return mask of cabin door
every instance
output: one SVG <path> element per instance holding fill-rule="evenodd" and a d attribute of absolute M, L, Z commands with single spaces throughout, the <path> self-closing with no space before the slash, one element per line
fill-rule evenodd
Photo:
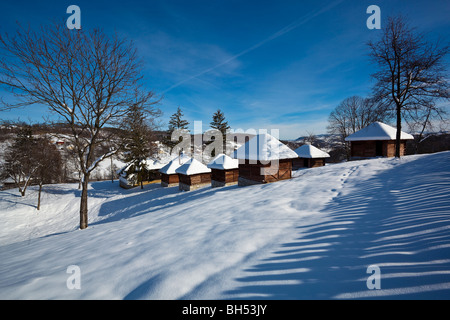
<path fill-rule="evenodd" d="M 309 167 L 309 159 L 305 158 L 304 161 L 304 167 Z"/>
<path fill-rule="evenodd" d="M 383 141 L 376 141 L 376 154 L 377 158 L 379 156 L 383 156 Z"/>

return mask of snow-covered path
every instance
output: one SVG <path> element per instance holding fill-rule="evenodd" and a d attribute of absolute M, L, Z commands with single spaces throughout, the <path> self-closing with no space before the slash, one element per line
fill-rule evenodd
<path fill-rule="evenodd" d="M 245 187 L 206 188 L 190 192 L 179 192 L 177 188 L 164 188 L 154 185 L 144 189 L 122 190 L 110 182 L 92 183 L 90 194 L 90 227 L 85 230 L 77 230 L 79 193 L 74 185 L 48 186 L 39 214 L 33 207 L 35 201 L 33 191 L 24 198 L 17 197 L 12 190 L 0 192 L 0 214 L 3 220 L 0 226 L 0 299 L 265 299 L 396 298 L 450 298 L 450 151 L 437 154 L 405 157 L 401 159 L 378 159 L 352 162 L 298 171 L 291 180 L 265 185 Z M 381 269 L 381 290 L 367 290 L 367 266 L 374 264 Z M 81 290 L 68 290 L 66 268 L 75 264 L 81 269 Z"/>

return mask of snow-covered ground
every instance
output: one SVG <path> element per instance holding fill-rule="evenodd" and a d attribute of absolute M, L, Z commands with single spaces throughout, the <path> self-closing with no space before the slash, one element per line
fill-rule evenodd
<path fill-rule="evenodd" d="M 90 224 L 87 230 L 78 230 L 79 191 L 76 184 L 44 186 L 41 211 L 36 210 L 36 189 L 30 188 L 25 197 L 20 197 L 17 190 L 0 191 L 0 299 L 278 299 L 425 298 L 450 299 L 450 151 L 435 154 L 404 157 L 400 159 L 376 159 L 344 163 L 296 171 L 292 180 L 263 185 L 243 187 L 205 188 L 189 192 L 181 192 L 176 188 L 162 188 L 155 184 L 126 191 L 110 181 L 92 183 L 89 195 L 89 210 Z M 368 290 L 368 265 L 378 265 L 381 289 Z M 79 266 L 81 289 L 69 289 L 65 283 L 72 274 L 66 272 L 71 265 Z"/>

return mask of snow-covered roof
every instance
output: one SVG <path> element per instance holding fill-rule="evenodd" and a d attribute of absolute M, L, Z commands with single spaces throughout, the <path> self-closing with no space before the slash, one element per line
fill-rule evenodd
<path fill-rule="evenodd" d="M 143 161 L 144 165 L 147 170 L 158 170 L 165 166 L 167 164 L 159 160 L 149 159 L 151 158 L 144 160 Z M 128 163 L 124 166 L 117 170 L 116 169 L 116 174 L 120 175 L 125 174 L 125 176 L 127 172 L 133 164 L 131 161 L 130 163 Z"/>
<path fill-rule="evenodd" d="M 186 175 L 191 175 L 211 172 L 211 169 L 210 169 L 202 163 L 196 159 L 192 158 L 176 169 L 176 173 Z"/>
<path fill-rule="evenodd" d="M 208 168 L 213 169 L 226 170 L 233 169 L 237 169 L 239 164 L 239 163 L 238 159 L 234 159 L 224 154 L 218 154 L 207 166 Z"/>
<path fill-rule="evenodd" d="M 160 173 L 169 174 L 176 174 L 176 169 L 177 169 L 186 162 L 190 160 L 190 157 L 188 157 L 182 153 L 180 156 L 178 156 L 172 160 L 160 169 Z"/>
<path fill-rule="evenodd" d="M 167 164 L 165 163 L 164 163 L 159 160 L 147 159 L 148 160 L 144 160 L 145 164 L 145 168 L 148 170 L 158 170 L 165 166 Z"/>
<path fill-rule="evenodd" d="M 396 133 L 397 129 L 390 126 L 386 124 L 379 122 L 375 122 L 349 136 L 344 141 L 355 141 L 378 140 L 396 140 Z M 402 131 L 401 132 L 401 140 L 411 140 L 415 138 L 411 135 Z"/>
<path fill-rule="evenodd" d="M 327 158 L 331 156 L 327 153 L 309 144 L 305 144 L 296 149 L 295 152 L 300 158 Z"/>
<path fill-rule="evenodd" d="M 265 133 L 263 134 L 259 134 L 251 139 L 241 147 L 234 151 L 232 157 L 236 159 L 256 160 L 263 161 L 267 161 L 276 160 L 297 158 L 298 156 L 295 152 L 288 147 L 277 139 L 269 134 Z"/>

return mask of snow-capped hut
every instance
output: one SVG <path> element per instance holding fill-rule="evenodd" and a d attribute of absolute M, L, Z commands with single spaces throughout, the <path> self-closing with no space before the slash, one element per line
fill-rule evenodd
<path fill-rule="evenodd" d="M 350 142 L 351 146 L 351 159 L 357 159 L 375 157 L 395 157 L 396 139 L 396 133 L 397 129 L 380 122 L 375 122 L 349 136 L 344 140 Z M 400 156 L 404 155 L 406 140 L 411 140 L 415 138 L 411 135 L 402 131 L 400 138 Z"/>
<path fill-rule="evenodd" d="M 225 186 L 234 185 L 238 183 L 239 169 L 239 160 L 230 157 L 224 154 L 219 154 L 206 166 L 211 169 L 211 187 L 221 187 Z"/>
<path fill-rule="evenodd" d="M 233 153 L 233 158 L 239 159 L 239 172 L 238 185 L 242 186 L 247 185 L 263 183 L 268 183 L 292 178 L 292 159 L 299 157 L 296 153 L 277 139 L 270 135 L 266 134 L 260 134 L 252 138 Z"/>
<path fill-rule="evenodd" d="M 310 168 L 324 166 L 326 157 L 327 158 L 331 156 L 329 154 L 315 147 L 310 144 L 305 144 L 293 151 L 299 156 L 292 160 L 293 169 L 295 170 L 304 167 Z"/>
<path fill-rule="evenodd" d="M 211 184 L 211 169 L 210 169 L 202 163 L 196 159 L 192 158 L 179 167 L 175 170 L 179 177 L 179 190 L 189 191 L 197 189 Z"/>
<path fill-rule="evenodd" d="M 160 177 L 159 171 L 165 164 L 159 160 L 147 159 L 143 161 L 144 174 L 143 177 L 144 184 L 155 183 L 159 183 Z M 138 185 L 138 172 L 136 172 L 134 167 L 132 163 L 127 164 L 127 165 L 116 172 L 119 176 L 119 185 L 123 188 L 127 189 L 135 187 Z"/>
<path fill-rule="evenodd" d="M 186 162 L 190 160 L 191 159 L 183 154 L 185 153 L 181 153 L 179 156 L 173 159 L 167 164 L 159 170 L 159 171 L 161 175 L 161 186 L 164 187 L 170 187 L 177 186 L 179 183 L 179 177 L 177 173 L 176 174 L 176 169 L 177 169 Z"/>

